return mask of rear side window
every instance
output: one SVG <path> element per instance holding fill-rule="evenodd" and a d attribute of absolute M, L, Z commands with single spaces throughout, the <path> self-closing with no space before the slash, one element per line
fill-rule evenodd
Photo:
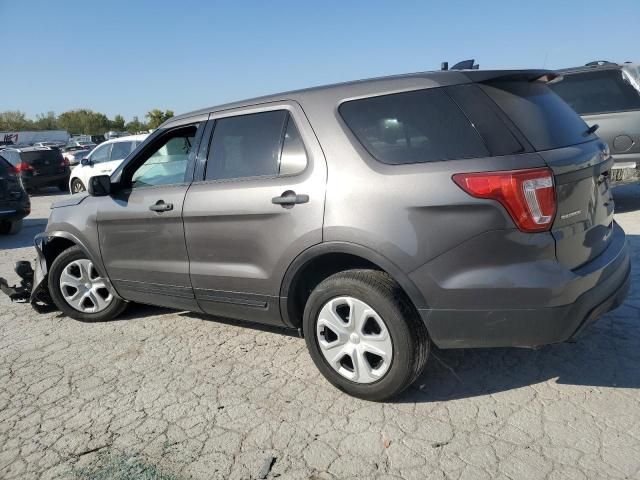
<path fill-rule="evenodd" d="M 529 141 L 537 151 L 559 148 L 586 142 L 593 139 L 595 135 L 585 135 L 588 127 L 575 111 L 545 84 L 540 82 L 520 81 L 495 81 L 479 85 L 508 116 Z"/>
<path fill-rule="evenodd" d="M 387 164 L 405 164 L 489 156 L 489 153 L 482 139 L 461 110 L 446 92 L 441 88 L 430 89 L 373 97 L 345 102 L 339 108 L 339 112 L 348 126 L 371 155 L 378 160 Z"/>
<path fill-rule="evenodd" d="M 121 160 L 125 158 L 133 151 L 134 147 L 134 142 L 118 142 L 113 144 L 111 155 L 111 160 Z"/>
<path fill-rule="evenodd" d="M 207 162 L 206 180 L 213 180 L 300 173 L 306 166 L 306 154 L 298 131 L 293 120 L 285 109 L 223 118 L 216 120 Z"/>
<path fill-rule="evenodd" d="M 552 89 L 559 95 L 577 112 L 583 115 L 640 109 L 640 93 L 632 84 L 632 80 L 628 73 L 624 73 L 620 70 L 603 70 L 574 74 L 565 75 L 563 80 L 552 85 Z"/>
<path fill-rule="evenodd" d="M 466 114 L 468 118 L 484 140 L 492 156 L 500 156 L 520 153 L 524 151 L 523 146 L 504 122 L 504 113 L 501 113 L 487 95 L 475 84 L 466 84 L 446 87 L 446 91 L 451 97 Z"/>

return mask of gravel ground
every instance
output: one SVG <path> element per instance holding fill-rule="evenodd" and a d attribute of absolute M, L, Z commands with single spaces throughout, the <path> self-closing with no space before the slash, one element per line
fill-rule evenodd
<path fill-rule="evenodd" d="M 319 375 L 308 356 L 303 340 L 272 331 L 244 328 L 228 321 L 223 323 L 191 314 L 139 306 L 132 307 L 121 320 L 98 324 L 80 323 L 56 313 L 38 314 L 26 305 L 11 304 L 4 295 L 0 300 L 0 479 L 70 478 L 167 479 L 250 479 L 268 471 L 267 478 L 332 479 L 336 478 L 479 479 L 553 479 L 640 479 L 640 294 L 636 266 L 632 291 L 624 306 L 608 314 L 576 343 L 551 346 L 535 351 L 519 349 L 492 349 L 435 351 L 423 376 L 396 401 L 382 404 L 363 402 L 340 393 Z M 53 193 L 33 197 L 33 212 L 18 237 L 0 237 L 0 275 L 16 280 L 12 270 L 15 260 L 34 258 L 31 237 L 44 228 L 50 202 L 60 196 Z M 617 219 L 627 232 L 635 266 L 640 259 L 640 186 L 617 188 Z"/>

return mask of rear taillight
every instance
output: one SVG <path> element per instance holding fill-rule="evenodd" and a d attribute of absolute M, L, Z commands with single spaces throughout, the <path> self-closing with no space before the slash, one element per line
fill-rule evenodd
<path fill-rule="evenodd" d="M 70 165 L 69 160 L 65 157 L 63 157 L 60 163 L 61 168 L 62 167 L 66 167 Z"/>
<path fill-rule="evenodd" d="M 492 199 L 501 203 L 508 212 L 520 230 L 526 232 L 537 232 L 550 230 L 556 211 L 556 204 L 555 191 L 552 171 L 546 168 L 537 169 L 457 174 L 453 176 L 453 181 L 466 192 L 477 198 Z"/>
<path fill-rule="evenodd" d="M 33 171 L 33 167 L 29 164 L 24 162 L 20 162 L 15 168 L 15 171 L 18 173 L 30 171 Z"/>

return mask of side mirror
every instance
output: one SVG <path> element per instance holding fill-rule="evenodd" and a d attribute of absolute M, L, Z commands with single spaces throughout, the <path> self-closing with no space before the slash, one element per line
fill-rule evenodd
<path fill-rule="evenodd" d="M 88 192 L 90 196 L 108 196 L 111 192 L 111 180 L 109 175 L 100 175 L 89 178 Z"/>
<path fill-rule="evenodd" d="M 90 159 L 88 158 L 82 158 L 80 162 L 83 166 L 91 165 L 92 163 Z"/>

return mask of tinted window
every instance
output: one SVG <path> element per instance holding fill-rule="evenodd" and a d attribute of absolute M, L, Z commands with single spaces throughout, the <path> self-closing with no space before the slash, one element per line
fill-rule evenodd
<path fill-rule="evenodd" d="M 565 75 L 562 81 L 552 85 L 552 89 L 559 95 L 579 114 L 587 114 L 640 109 L 640 93 L 631 83 L 628 75 L 619 70 L 603 70 L 576 74 Z"/>
<path fill-rule="evenodd" d="M 132 178 L 132 189 L 146 186 L 152 186 L 178 184 L 184 182 L 190 155 L 193 149 L 197 126 L 190 126 L 170 132 L 160 139 L 160 144 L 134 172 Z"/>
<path fill-rule="evenodd" d="M 22 152 L 20 155 L 23 162 L 31 164 L 32 163 L 43 163 L 47 161 L 51 162 L 52 164 L 61 160 L 61 152 L 57 149 L 52 150 L 42 150 Z"/>
<path fill-rule="evenodd" d="M 207 164 L 206 179 L 226 179 L 259 176 L 269 176 L 278 174 L 281 148 L 284 128 L 288 113 L 284 111 L 271 111 L 267 112 L 223 118 L 216 120 Z"/>
<path fill-rule="evenodd" d="M 127 157 L 132 150 L 133 152 L 134 146 L 134 142 L 118 142 L 113 144 L 110 158 L 113 160 L 121 160 Z"/>
<path fill-rule="evenodd" d="M 5 160 L 1 155 L 0 157 L 0 175 L 4 176 L 5 175 L 10 171 L 12 167 L 11 166 L 7 160 Z"/>
<path fill-rule="evenodd" d="M 481 135 L 491 154 L 495 156 L 514 154 L 524 151 L 523 146 L 505 124 L 503 120 L 504 115 L 499 112 L 485 93 L 476 85 L 459 85 L 445 88 L 447 92 L 464 112 L 475 128 Z"/>
<path fill-rule="evenodd" d="M 509 117 L 529 141 L 536 150 L 545 150 L 573 145 L 594 139 L 593 135 L 585 136 L 588 127 L 572 108 L 557 95 L 545 84 L 540 82 L 518 81 L 494 81 L 480 86 Z"/>
<path fill-rule="evenodd" d="M 487 156 L 488 152 L 482 140 L 462 112 L 443 89 L 431 89 L 381 96 L 346 102 L 340 106 L 339 110 L 346 123 L 369 152 L 379 161 L 390 164 L 403 164 Z"/>
<path fill-rule="evenodd" d="M 91 154 L 90 158 L 92 162 L 97 163 L 105 162 L 110 160 L 110 152 L 113 144 L 108 144 L 106 145 L 102 145 L 95 148 Z"/>

